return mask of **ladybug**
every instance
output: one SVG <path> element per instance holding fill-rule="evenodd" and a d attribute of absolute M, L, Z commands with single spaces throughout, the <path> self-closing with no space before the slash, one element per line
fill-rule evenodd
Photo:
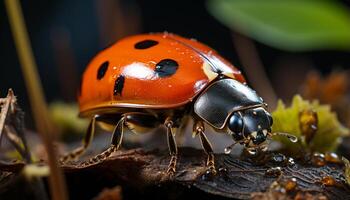
<path fill-rule="evenodd" d="M 62 162 L 75 158 L 83 153 L 90 143 L 94 134 L 96 123 L 100 122 L 111 125 L 113 131 L 110 148 L 83 164 L 91 164 L 102 161 L 119 148 L 122 142 L 124 130 L 128 129 L 135 133 L 144 133 L 163 125 L 167 131 L 167 140 L 171 158 L 168 168 L 168 173 L 174 173 L 176 169 L 177 155 L 176 132 L 190 118 L 194 119 L 193 133 L 199 137 L 207 157 L 206 165 L 211 171 L 215 171 L 213 148 L 205 134 L 205 123 L 218 132 L 223 132 L 232 136 L 234 143 L 225 150 L 229 151 L 236 142 L 244 145 L 247 149 L 253 152 L 262 147 L 268 136 L 272 136 L 271 129 L 273 121 L 271 116 L 266 109 L 266 105 L 261 97 L 252 89 L 248 87 L 241 72 L 211 48 L 193 39 L 188 39 L 171 33 L 158 33 L 154 34 L 144 34 L 127 37 L 117 42 L 97 55 L 90 63 L 83 74 L 79 96 L 80 116 L 90 118 L 91 120 L 82 146 L 62 158 Z"/>

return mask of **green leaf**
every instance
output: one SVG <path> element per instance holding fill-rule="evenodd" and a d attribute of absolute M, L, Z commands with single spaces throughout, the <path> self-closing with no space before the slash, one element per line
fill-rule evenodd
<path fill-rule="evenodd" d="M 207 6 L 211 14 L 228 27 L 268 45 L 278 48 L 291 51 L 302 51 L 316 49 L 350 49 L 350 15 L 344 6 L 335 1 L 307 0 L 209 0 Z"/>

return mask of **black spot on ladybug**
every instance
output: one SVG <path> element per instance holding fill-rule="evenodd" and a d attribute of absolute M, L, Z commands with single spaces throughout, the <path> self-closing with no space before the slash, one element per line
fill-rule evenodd
<path fill-rule="evenodd" d="M 113 93 L 115 96 L 119 94 L 121 96 L 122 96 L 122 92 L 124 85 L 125 77 L 122 75 L 120 75 L 115 81 Z"/>
<path fill-rule="evenodd" d="M 108 61 L 104 61 L 106 62 L 102 63 L 98 69 L 97 74 L 97 79 L 100 80 L 103 78 L 105 74 L 108 69 L 109 63 Z"/>
<path fill-rule="evenodd" d="M 145 40 L 141 41 L 137 43 L 134 45 L 135 49 L 146 49 L 154 46 L 158 44 L 158 41 L 152 40 Z"/>
<path fill-rule="evenodd" d="M 177 70 L 179 65 L 178 64 L 175 60 L 169 59 L 164 59 L 157 63 L 156 66 L 155 71 L 158 76 L 161 77 L 161 78 L 170 76 L 174 74 Z"/>

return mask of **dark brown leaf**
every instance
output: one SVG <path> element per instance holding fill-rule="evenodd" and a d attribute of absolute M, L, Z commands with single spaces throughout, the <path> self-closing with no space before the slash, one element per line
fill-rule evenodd
<path fill-rule="evenodd" d="M 155 186 L 163 187 L 169 183 L 174 184 L 178 187 L 194 187 L 203 192 L 223 197 L 242 199 L 249 199 L 253 193 L 272 191 L 285 191 L 286 187 L 285 183 L 295 177 L 296 187 L 285 194 L 293 196 L 298 192 L 308 192 L 317 195 L 325 195 L 331 199 L 342 199 L 350 198 L 350 188 L 345 182 L 343 171 L 343 166 L 329 163 L 329 164 L 321 167 L 317 167 L 310 164 L 287 164 L 276 163 L 272 158 L 272 154 L 266 154 L 267 162 L 257 162 L 253 159 L 248 159 L 244 160 L 227 155 L 221 154 L 216 155 L 216 165 L 218 172 L 217 176 L 206 175 L 204 166 L 205 156 L 202 151 L 188 148 L 180 149 L 180 156 L 178 166 L 178 171 L 173 179 L 165 174 L 169 160 L 168 151 L 152 151 L 146 152 L 140 149 L 125 151 L 121 151 L 114 155 L 109 159 L 102 163 L 83 168 L 73 164 L 64 166 L 65 171 L 70 181 L 78 181 L 83 177 L 87 177 L 90 181 L 95 183 L 98 180 L 104 180 L 108 182 L 113 182 L 118 180 L 134 188 L 140 189 Z M 281 175 L 268 174 L 268 170 L 272 169 L 277 167 L 281 167 Z M 334 181 L 334 185 L 324 183 L 325 177 L 329 177 Z M 271 187 L 277 183 L 280 187 Z M 186 193 L 190 191 L 182 191 Z"/>
<path fill-rule="evenodd" d="M 128 199 L 150 198 L 157 199 L 176 199 L 188 197 L 197 197 L 201 199 L 224 199 L 228 198 L 241 199 L 260 198 L 256 196 L 268 197 L 272 195 L 284 196 L 292 199 L 301 195 L 324 196 L 330 199 L 350 199 L 350 187 L 346 184 L 342 165 L 331 163 L 318 167 L 309 163 L 281 161 L 278 159 L 274 159 L 276 154 L 268 153 L 260 158 L 243 159 L 223 154 L 216 154 L 216 166 L 219 173 L 215 176 L 207 174 L 204 165 L 206 156 L 202 151 L 190 148 L 180 148 L 180 154 L 177 172 L 173 178 L 167 176 L 166 171 L 169 159 L 168 152 L 156 150 L 146 152 L 140 149 L 130 150 L 122 150 L 114 154 L 104 162 L 86 167 L 80 167 L 78 163 L 72 163 L 62 166 L 65 172 L 71 199 L 90 199 L 96 196 L 105 188 L 110 188 L 120 185 L 123 189 L 123 198 Z M 7 170 L 8 166 L 0 165 L 0 171 Z M 18 173 L 20 168 L 16 167 L 14 172 Z"/>

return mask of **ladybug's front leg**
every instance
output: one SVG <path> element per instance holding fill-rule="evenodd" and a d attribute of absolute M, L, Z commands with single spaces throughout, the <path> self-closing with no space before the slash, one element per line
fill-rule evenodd
<path fill-rule="evenodd" d="M 202 146 L 204 150 L 207 155 L 207 158 L 206 165 L 212 174 L 216 174 L 215 163 L 213 148 L 212 148 L 211 144 L 206 136 L 204 132 L 204 125 L 202 121 L 195 121 L 193 128 L 193 131 L 195 135 L 199 135 L 201 142 Z"/>

